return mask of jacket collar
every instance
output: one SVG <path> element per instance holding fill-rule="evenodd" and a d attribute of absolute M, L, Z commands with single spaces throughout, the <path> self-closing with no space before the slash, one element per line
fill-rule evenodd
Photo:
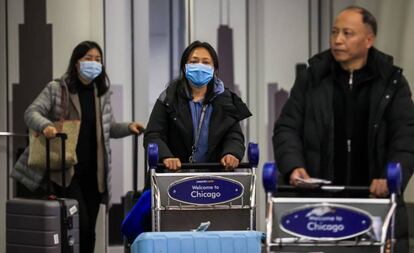
<path fill-rule="evenodd" d="M 369 51 L 367 64 L 369 64 L 368 68 L 376 72 L 382 79 L 386 79 L 390 77 L 394 71 L 393 62 L 393 57 L 382 52 L 373 47 Z M 321 80 L 330 75 L 333 70 L 335 64 L 335 60 L 331 53 L 329 49 L 316 55 L 309 59 L 309 68 L 311 68 L 312 77 L 316 80 Z"/>
<path fill-rule="evenodd" d="M 213 105 L 213 108 L 217 108 L 220 107 L 227 114 L 239 121 L 246 119 L 252 115 L 249 110 L 245 103 L 234 93 L 227 89 L 222 89 L 219 87 L 211 90 L 214 95 L 215 96 L 207 95 L 206 100 Z M 188 85 L 184 80 L 178 79 L 171 82 L 168 86 L 166 90 L 160 95 L 158 99 L 164 104 L 168 106 L 179 103 L 176 101 L 177 97 L 183 98 L 185 101 L 189 101 L 192 98 L 189 96 Z M 181 112 L 189 112 L 187 104 L 186 104 L 178 108 Z M 187 107 L 186 111 L 183 107 Z"/>

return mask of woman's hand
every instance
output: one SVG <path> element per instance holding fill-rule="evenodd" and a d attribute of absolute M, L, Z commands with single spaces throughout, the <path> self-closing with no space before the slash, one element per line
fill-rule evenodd
<path fill-rule="evenodd" d="M 144 129 L 144 125 L 141 124 L 136 122 L 133 122 L 128 125 L 129 130 L 135 134 L 139 135 L 142 134 L 145 128 Z"/>
<path fill-rule="evenodd" d="M 163 160 L 163 163 L 166 168 L 172 171 L 177 171 L 181 169 L 181 163 L 179 158 L 167 158 Z"/>
<path fill-rule="evenodd" d="M 230 171 L 228 170 L 233 170 L 238 167 L 239 163 L 239 159 L 234 156 L 230 154 L 227 154 L 222 158 L 220 162 L 225 168 L 225 170 Z"/>
<path fill-rule="evenodd" d="M 42 130 L 43 134 L 47 137 L 46 138 L 50 139 L 55 138 L 57 133 L 58 133 L 57 129 L 53 126 L 48 126 Z"/>

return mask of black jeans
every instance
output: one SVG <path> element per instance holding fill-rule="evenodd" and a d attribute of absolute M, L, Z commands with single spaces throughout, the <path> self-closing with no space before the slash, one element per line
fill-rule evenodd
<path fill-rule="evenodd" d="M 84 174 L 80 175 L 76 172 L 70 185 L 65 192 L 65 197 L 78 200 L 79 207 L 79 215 L 80 237 L 80 253 L 93 253 L 96 239 L 95 228 L 97 217 L 102 197 L 98 190 L 96 173 Z M 57 196 L 62 197 L 62 188 L 55 184 L 54 187 Z"/>

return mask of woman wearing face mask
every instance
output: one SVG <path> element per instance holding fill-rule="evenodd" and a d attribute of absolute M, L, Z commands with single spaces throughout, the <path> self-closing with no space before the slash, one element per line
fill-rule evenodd
<path fill-rule="evenodd" d="M 80 129 L 76 151 L 78 163 L 65 174 L 69 181 L 69 186 L 66 191 L 66 197 L 78 200 L 79 204 L 80 230 L 80 253 L 94 253 L 95 235 L 95 225 L 100 203 L 108 204 L 110 197 L 110 178 L 109 174 L 111 169 L 109 138 L 118 138 L 141 133 L 143 125 L 136 123 L 116 123 L 113 116 L 110 98 L 111 93 L 105 68 L 102 64 L 103 60 L 102 50 L 97 43 L 90 41 L 85 41 L 74 47 L 67 71 L 59 80 L 55 80 L 47 84 L 43 91 L 27 109 L 24 116 L 25 122 L 29 128 L 43 134 L 48 138 L 54 138 L 58 130 L 54 127 L 52 122 L 59 120 L 62 112 L 66 115 L 65 119 L 76 120 L 81 120 Z M 13 177 L 19 181 L 29 189 L 34 190 L 41 188 L 45 184 L 44 171 L 27 167 L 28 154 L 27 149 L 19 159 L 12 173 Z M 54 191 L 58 196 L 62 193 L 60 177 L 52 178 Z"/>
<path fill-rule="evenodd" d="M 210 44 L 205 42 L 195 41 L 184 50 L 180 63 L 181 75 L 179 79 L 173 80 L 161 94 L 155 104 L 150 117 L 144 139 L 145 147 L 150 143 L 157 143 L 160 161 L 170 170 L 175 171 L 180 169 L 182 162 L 220 162 L 228 171 L 236 168 L 243 157 L 245 150 L 245 140 L 239 122 L 251 116 L 247 107 L 237 95 L 225 88 L 223 83 L 218 77 L 219 64 L 217 54 Z"/>

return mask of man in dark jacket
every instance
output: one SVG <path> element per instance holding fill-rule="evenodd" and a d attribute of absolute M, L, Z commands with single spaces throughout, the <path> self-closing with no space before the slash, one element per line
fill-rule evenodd
<path fill-rule="evenodd" d="M 403 191 L 410 178 L 414 164 L 414 108 L 408 83 L 402 74 L 402 70 L 394 66 L 392 58 L 374 48 L 377 29 L 375 17 L 365 9 L 358 7 L 348 7 L 337 16 L 330 37 L 330 49 L 311 58 L 307 70 L 298 75 L 281 115 L 274 128 L 273 142 L 276 162 L 285 179 L 292 185 L 298 185 L 298 178 L 318 177 L 328 179 L 339 185 L 370 185 L 371 195 L 375 197 L 385 197 L 389 194 L 386 181 L 386 163 L 391 162 L 398 162 L 402 165 L 403 179 Z M 402 198 L 398 199 L 397 220 L 398 228 L 395 234 L 399 240 L 396 252 L 408 252 L 408 241 L 407 216 Z"/>

